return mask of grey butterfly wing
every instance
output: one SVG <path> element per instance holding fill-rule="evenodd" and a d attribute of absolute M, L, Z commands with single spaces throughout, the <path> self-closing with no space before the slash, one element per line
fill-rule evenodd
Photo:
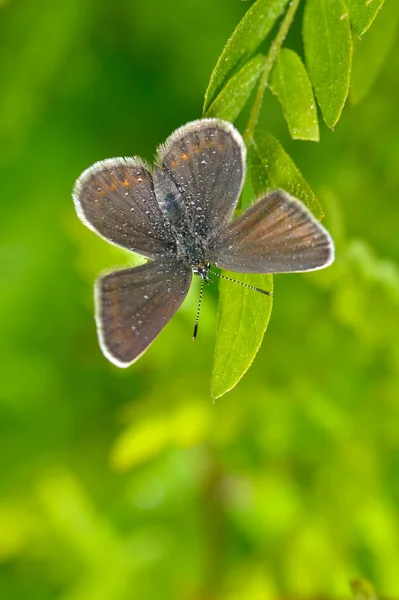
<path fill-rule="evenodd" d="M 95 289 L 96 319 L 100 345 L 106 357 L 119 367 L 127 367 L 140 357 L 165 326 L 183 302 L 188 292 L 192 277 L 191 270 L 174 262 L 154 261 L 137 267 L 113 272 L 99 278 Z"/>
<path fill-rule="evenodd" d="M 246 149 L 240 134 L 229 122 L 213 119 L 202 119 L 188 124 L 175 131 L 158 150 L 158 166 L 170 179 L 178 196 L 177 201 L 184 203 L 184 210 L 194 229 L 199 236 L 204 237 L 209 232 L 227 224 L 236 206 L 242 187 L 245 176 Z M 162 203 L 162 194 L 158 194 Z"/>
<path fill-rule="evenodd" d="M 173 234 L 163 216 L 155 196 L 154 187 L 151 172 L 138 158 L 115 158 L 98 162 L 84 172 L 75 183 L 73 196 L 78 216 L 86 225 L 108 241 L 151 258 L 163 255 L 167 252 L 175 253 L 175 243 Z"/>
<path fill-rule="evenodd" d="M 213 239 L 210 250 L 210 261 L 218 267 L 237 272 L 256 273 L 276 273 L 309 271 L 326 267 L 334 261 L 334 246 L 330 235 L 301 202 L 282 190 L 275 190 L 257 202 L 236 219 L 218 236 Z"/>

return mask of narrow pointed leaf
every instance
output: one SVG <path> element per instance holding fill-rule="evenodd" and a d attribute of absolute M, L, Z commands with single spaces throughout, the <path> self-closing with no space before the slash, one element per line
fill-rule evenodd
<path fill-rule="evenodd" d="M 347 8 L 343 0 L 307 0 L 305 7 L 303 23 L 303 34 L 306 63 L 311 81 L 326 124 L 331 128 L 337 123 L 348 95 L 350 80 L 352 53 L 352 39 Z"/>
<path fill-rule="evenodd" d="M 270 318 L 273 298 L 228 281 L 220 280 L 219 291 L 219 305 L 217 333 L 213 368 L 211 380 L 211 394 L 213 399 L 220 397 L 234 387 L 250 367 L 259 349 Z M 271 275 L 263 275 L 233 274 L 227 274 L 245 283 L 259 287 L 271 292 L 273 279 Z"/>
<path fill-rule="evenodd" d="M 352 24 L 353 30 L 358 36 L 362 36 L 367 30 L 375 19 L 385 0 L 347 0 L 347 4 L 350 20 Z"/>
<path fill-rule="evenodd" d="M 256 50 L 268 34 L 276 21 L 283 11 L 288 1 L 289 0 L 257 0 L 248 10 L 229 39 L 212 73 L 205 97 L 203 113 L 206 113 L 211 104 L 235 69 L 240 67 Z"/>
<path fill-rule="evenodd" d="M 319 202 L 316 196 L 297 167 L 281 145 L 279 141 L 267 132 L 258 132 L 248 149 L 249 153 L 249 160 L 254 191 L 257 197 L 268 189 L 281 188 L 300 200 L 312 211 L 316 218 L 321 219 L 323 216 L 323 211 Z"/>
<path fill-rule="evenodd" d="M 282 106 L 285 119 L 287 122 L 290 133 L 293 139 L 298 139 L 315 141 L 319 141 L 319 131 L 316 104 L 308 74 L 299 56 L 292 50 L 283 48 L 279 54 L 272 72 L 270 83 L 271 90 L 278 98 Z"/>
<path fill-rule="evenodd" d="M 204 117 L 214 117 L 228 120 L 234 122 L 245 105 L 264 67 L 265 58 L 262 54 L 258 54 L 241 68 L 239 72 L 231 78 L 205 113 Z"/>
<path fill-rule="evenodd" d="M 361 40 L 355 39 L 350 99 L 353 104 L 359 103 L 368 93 L 376 79 L 396 39 L 399 16 L 399 4 L 398 0 L 387 0 L 386 3 L 374 23 L 367 33 Z"/>

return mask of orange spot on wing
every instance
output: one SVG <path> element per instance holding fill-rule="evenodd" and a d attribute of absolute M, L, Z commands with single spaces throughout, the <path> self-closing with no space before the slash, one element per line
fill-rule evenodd
<path fill-rule="evenodd" d="M 178 161 L 174 160 L 171 160 L 171 164 L 170 162 L 172 168 L 176 168 L 178 165 Z"/>
<path fill-rule="evenodd" d="M 182 152 L 180 155 L 181 158 L 185 161 L 189 161 L 189 155 L 186 153 Z"/>

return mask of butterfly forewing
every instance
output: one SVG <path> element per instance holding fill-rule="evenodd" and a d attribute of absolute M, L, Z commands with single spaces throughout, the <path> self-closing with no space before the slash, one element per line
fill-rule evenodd
<path fill-rule="evenodd" d="M 217 266 L 231 271 L 251 273 L 275 273 L 309 271 L 329 266 L 334 258 L 334 247 L 331 237 L 303 204 L 282 190 L 276 190 L 260 200 L 231 223 L 219 236 L 215 237 L 210 250 L 210 260 Z"/>
<path fill-rule="evenodd" d="M 232 125 L 226 122 L 213 119 L 205 119 L 190 123 L 174 132 L 158 151 L 158 164 L 170 176 L 179 192 L 190 219 L 194 224 L 195 231 L 204 237 L 208 231 L 217 229 L 227 223 L 235 209 L 245 176 L 245 162 L 246 150 L 241 137 Z"/>
<path fill-rule="evenodd" d="M 139 159 L 116 158 L 99 162 L 85 171 L 76 182 L 73 195 L 78 215 L 87 226 L 111 242 L 148 257 L 155 257 L 175 252 L 175 244 L 173 235 L 164 219 L 155 196 L 152 175 Z"/>
<path fill-rule="evenodd" d="M 99 278 L 96 285 L 96 318 L 101 347 L 105 355 L 115 364 L 121 367 L 127 367 L 143 353 L 175 313 L 186 297 L 192 278 L 191 271 L 178 263 L 163 262 L 154 261 L 138 267 L 113 272 Z"/>

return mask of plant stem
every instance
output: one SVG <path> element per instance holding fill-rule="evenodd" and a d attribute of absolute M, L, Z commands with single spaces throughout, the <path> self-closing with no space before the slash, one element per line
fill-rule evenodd
<path fill-rule="evenodd" d="M 217 600 L 220 596 L 220 588 L 223 577 L 223 570 L 225 566 L 226 544 L 226 525 L 222 499 L 220 497 L 223 474 L 214 449 L 211 444 L 205 444 L 204 449 L 204 456 L 206 467 L 202 487 L 202 524 L 204 552 L 204 569 L 202 585 L 196 600 Z"/>
<path fill-rule="evenodd" d="M 246 130 L 244 134 L 244 140 L 247 144 L 252 140 L 261 109 L 263 98 L 271 71 L 274 63 L 291 25 L 296 11 L 301 0 L 292 0 L 281 24 L 278 32 L 275 38 L 272 42 L 268 53 L 265 60 L 264 69 L 261 77 L 253 106 L 251 111 Z"/>

